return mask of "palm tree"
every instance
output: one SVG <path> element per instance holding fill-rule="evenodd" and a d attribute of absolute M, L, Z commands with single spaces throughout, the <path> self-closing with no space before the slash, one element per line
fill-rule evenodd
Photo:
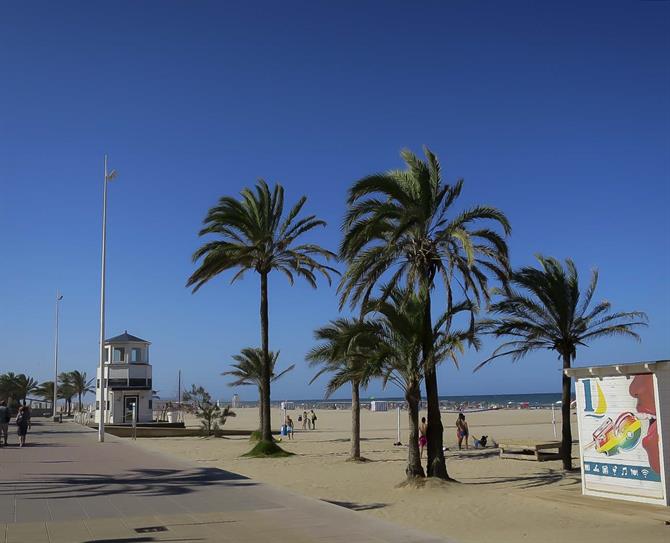
<path fill-rule="evenodd" d="M 93 385 L 96 378 L 87 379 L 87 375 L 86 372 L 82 372 L 75 370 L 69 373 L 74 393 L 78 396 L 78 409 L 80 413 L 82 410 L 82 397 L 88 393 L 92 393 L 95 389 Z"/>
<path fill-rule="evenodd" d="M 388 300 L 371 300 L 367 309 L 380 315 L 381 333 L 374 354 L 368 363 L 368 372 L 382 376 L 384 388 L 390 381 L 403 390 L 408 405 L 409 425 L 408 462 L 406 472 L 409 480 L 424 477 L 419 448 L 419 409 L 421 396 L 420 385 L 426 369 L 422 363 L 422 341 L 424 330 L 424 301 L 412 289 L 396 289 L 391 290 Z M 455 331 L 443 329 L 444 324 L 452 319 L 459 313 L 472 311 L 471 302 L 462 302 L 454 305 L 449 313 L 445 313 L 438 318 L 433 328 L 434 345 L 432 359 L 433 364 L 437 364 L 449 358 L 458 367 L 458 355 L 464 352 L 466 343 L 473 344 L 478 348 L 479 344 L 471 329 Z"/>
<path fill-rule="evenodd" d="M 511 287 L 502 300 L 491 306 L 491 312 L 500 317 L 483 323 L 483 327 L 496 336 L 513 338 L 496 348 L 491 356 L 476 367 L 475 371 L 496 358 L 510 356 L 515 361 L 536 350 L 547 349 L 556 351 L 562 362 L 564 370 L 569 368 L 575 359 L 578 346 L 585 346 L 594 339 L 619 335 L 631 337 L 639 341 L 640 337 L 632 328 L 646 325 L 647 315 L 640 311 L 610 313 L 611 305 L 607 300 L 590 306 L 599 280 L 597 269 L 592 272 L 589 285 L 584 293 L 580 289 L 577 270 L 572 260 L 566 259 L 564 267 L 556 258 L 537 256 L 541 268 L 525 267 L 511 274 Z M 562 376 L 562 440 L 561 451 L 564 470 L 572 470 L 572 435 L 570 421 L 571 379 L 563 371 Z"/>
<path fill-rule="evenodd" d="M 17 388 L 17 376 L 12 371 L 4 374 L 0 374 L 0 398 L 5 399 L 10 406 L 16 401 L 18 401 L 19 396 L 19 392 Z"/>
<path fill-rule="evenodd" d="M 16 395 L 16 399 L 21 402 L 25 403 L 28 395 L 29 394 L 34 391 L 38 384 L 36 380 L 22 373 L 15 376 L 13 380 L 14 382 L 14 388 Z"/>
<path fill-rule="evenodd" d="M 352 392 L 352 431 L 350 460 L 360 460 L 360 386 L 365 387 L 374 375 L 366 369 L 369 355 L 376 342 L 377 326 L 369 321 L 340 318 L 314 331 L 315 339 L 322 343 L 311 350 L 306 357 L 311 366 L 322 366 L 309 384 L 325 373 L 333 373 L 327 385 L 325 395 L 326 399 L 345 384 L 350 383 Z"/>
<path fill-rule="evenodd" d="M 451 185 L 442 182 L 439 162 L 433 153 L 425 147 L 426 162 L 406 149 L 401 154 L 407 169 L 370 175 L 354 183 L 349 192 L 348 200 L 349 208 L 343 224 L 344 236 L 340 249 L 340 257 L 347 262 L 348 268 L 339 286 L 341 308 L 348 300 L 352 307 L 369 299 L 376 285 L 386 276 L 388 285 L 381 292 L 382 299 L 404 279 L 407 285 L 417 289 L 424 302 L 422 352 L 428 407 L 428 475 L 448 479 L 443 450 L 443 429 L 440 416 L 437 378 L 432 360 L 433 350 L 433 331 L 431 311 L 431 293 L 437 280 L 441 280 L 446 292 L 447 314 L 453 306 L 454 289 L 462 290 L 466 298 L 481 303 L 481 298 L 488 302 L 488 276 L 492 274 L 504 282 L 509 268 L 506 241 L 494 228 L 501 227 L 505 235 L 510 233 L 510 226 L 503 212 L 488 206 L 476 206 L 456 214 L 453 208 L 463 188 L 462 179 Z M 452 323 L 448 320 L 444 325 L 448 331 Z"/>
<path fill-rule="evenodd" d="M 54 397 L 54 381 L 46 381 L 39 384 L 34 391 L 37 396 L 42 398 L 48 402 L 52 402 Z M 60 397 L 60 390 L 59 395 Z"/>
<path fill-rule="evenodd" d="M 262 422 L 264 401 L 263 400 L 262 387 L 263 363 L 264 358 L 262 349 L 249 347 L 243 349 L 240 353 L 233 356 L 233 359 L 238 363 L 231 365 L 234 369 L 221 373 L 225 376 L 232 376 L 237 379 L 228 385 L 234 387 L 248 385 L 254 385 L 258 387 L 259 395 L 259 426 Z M 270 369 L 270 381 L 273 383 L 295 368 L 294 363 L 279 373 L 275 373 L 276 364 L 280 353 L 269 351 Z"/>
<path fill-rule="evenodd" d="M 261 288 L 260 307 L 262 346 L 264 358 L 261 383 L 263 415 L 261 421 L 262 430 L 261 442 L 256 450 L 271 452 L 278 449 L 272 440 L 270 420 L 270 374 L 268 296 L 268 275 L 275 270 L 284 273 L 292 286 L 295 274 L 305 280 L 316 289 L 316 272 L 320 273 L 331 283 L 330 272 L 337 273 L 335 269 L 320 262 L 319 257 L 327 259 L 336 258 L 333 253 L 315 244 L 296 244 L 296 240 L 303 234 L 319 226 L 325 226 L 325 222 L 312 215 L 297 219 L 306 201 L 304 195 L 284 217 L 284 189 L 278 183 L 271 192 L 265 180 L 258 180 L 254 191 L 250 189 L 243 189 L 240 200 L 230 197 L 222 197 L 217 205 L 210 209 L 204 221 L 205 226 L 198 234 L 202 236 L 212 234 L 220 237 L 203 245 L 193 255 L 194 262 L 202 261 L 197 269 L 188 280 L 187 286 L 192 286 L 194 292 L 219 274 L 234 268 L 238 269 L 231 282 L 237 281 L 250 269 L 259 275 Z"/>
<path fill-rule="evenodd" d="M 67 413 L 68 417 L 71 413 L 72 398 L 75 394 L 75 390 L 72 379 L 72 376 L 70 372 L 63 372 L 58 375 L 59 384 L 58 387 L 58 392 L 59 396 L 65 399 L 67 409 Z"/>

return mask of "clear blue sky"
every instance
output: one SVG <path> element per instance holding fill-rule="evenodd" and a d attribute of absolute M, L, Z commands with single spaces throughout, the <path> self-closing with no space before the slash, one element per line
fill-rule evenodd
<path fill-rule="evenodd" d="M 440 156 L 447 179 L 466 178 L 464 203 L 494 204 L 508 214 L 514 229 L 510 244 L 515 265 L 529 264 L 536 252 L 574 259 L 585 276 L 593 265 L 601 270 L 599 297 L 611 299 L 616 310 L 646 310 L 651 321 L 641 344 L 613 338 L 578 352 L 578 364 L 670 358 L 669 232 L 670 2 L 424 2 L 420 3 L 364 2 L 179 2 L 34 2 L 4 6 L 0 22 L 0 371 L 24 371 L 42 380 L 51 378 L 55 290 L 62 289 L 61 358 L 63 368 L 94 372 L 97 358 L 102 156 L 107 152 L 120 177 L 110 188 L 108 252 L 108 336 L 127 330 L 152 341 L 155 386 L 164 397 L 175 393 L 177 369 L 182 368 L 185 382 L 205 384 L 218 397 L 231 397 L 220 374 L 241 347 L 259 344 L 258 281 L 252 274 L 233 287 L 225 276 L 192 295 L 183 285 L 193 269 L 190 259 L 204 212 L 223 194 L 234 194 L 260 177 L 284 184 L 289 201 L 308 195 L 307 208 L 329 222 L 313 239 L 336 250 L 347 187 L 364 174 L 400 166 L 399 149 L 427 144 Z M 281 276 L 271 279 L 271 348 L 281 350 L 283 363 L 296 362 L 298 370 L 274 387 L 273 398 L 321 397 L 323 380 L 308 388 L 311 372 L 303 363 L 315 328 L 338 315 L 334 288 L 289 287 Z M 481 353 L 467 353 L 460 369 L 441 367 L 439 379 L 442 394 L 559 391 L 559 365 L 554 353 L 540 353 L 514 365 L 505 359 L 474 375 L 470 369 L 496 346 L 489 341 Z M 239 389 L 242 397 L 255 398 L 255 390 Z M 377 384 L 365 395 L 380 395 Z"/>

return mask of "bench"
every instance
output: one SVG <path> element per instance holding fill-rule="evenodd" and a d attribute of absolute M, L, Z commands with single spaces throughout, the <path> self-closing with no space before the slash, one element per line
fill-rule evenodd
<path fill-rule="evenodd" d="M 526 460 L 544 461 L 561 459 L 560 448 L 561 450 L 561 441 L 551 441 L 549 442 L 513 442 L 499 445 L 500 451 L 500 458 L 512 458 Z"/>

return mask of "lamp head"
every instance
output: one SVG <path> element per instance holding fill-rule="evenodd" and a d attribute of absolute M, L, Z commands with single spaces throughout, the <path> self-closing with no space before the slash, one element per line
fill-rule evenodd
<path fill-rule="evenodd" d="M 106 179 L 108 181 L 110 181 L 117 177 L 117 171 L 114 169 L 107 174 Z"/>

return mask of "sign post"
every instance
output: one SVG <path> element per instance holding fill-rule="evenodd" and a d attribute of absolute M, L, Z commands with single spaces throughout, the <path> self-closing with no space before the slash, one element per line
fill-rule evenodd
<path fill-rule="evenodd" d="M 136 441 L 136 434 L 137 412 L 137 402 L 132 403 L 132 439 Z"/>
<path fill-rule="evenodd" d="M 394 446 L 401 446 L 402 444 L 400 438 L 400 406 L 396 407 L 397 413 L 397 440 L 394 444 Z"/>

